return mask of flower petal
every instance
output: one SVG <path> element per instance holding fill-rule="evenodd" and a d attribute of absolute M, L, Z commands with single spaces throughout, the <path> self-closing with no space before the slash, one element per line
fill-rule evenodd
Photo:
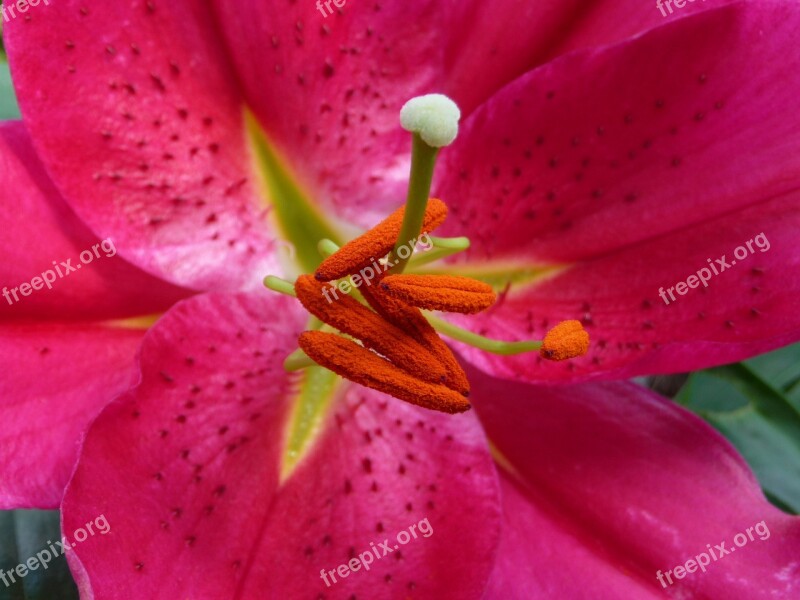
<path fill-rule="evenodd" d="M 409 163 L 410 137 L 397 126 L 400 107 L 413 96 L 438 91 L 451 95 L 466 116 L 502 86 L 564 50 L 618 41 L 665 22 L 657 8 L 634 0 L 593 2 L 591 7 L 573 0 L 543 1 L 523 4 L 509 0 L 489 3 L 475 0 L 457 2 L 421 1 L 402 4 L 341 1 L 329 15 L 330 2 L 303 2 L 290 4 L 277 0 L 230 2 L 218 0 L 214 3 L 221 27 L 250 106 L 269 133 L 330 211 L 366 228 L 378 221 L 404 200 Z M 702 8 L 724 2 L 709 0 Z"/>
<path fill-rule="evenodd" d="M 656 9 L 630 11 L 631 0 L 578 9 L 576 2 L 540 2 L 520 9 L 518 3 L 461 2 L 456 8 L 440 2 L 420 2 L 398 8 L 353 3 L 344 10 L 347 18 L 326 20 L 311 2 L 289 6 L 276 2 L 217 3 L 213 10 L 198 0 L 182 2 L 82 6 L 79 10 L 62 2 L 8 22 L 6 39 L 23 113 L 49 171 L 69 202 L 96 231 L 115 238 L 123 255 L 146 270 L 178 284 L 202 289 L 256 287 L 264 273 L 280 268 L 270 250 L 277 244 L 264 223 L 267 211 L 256 188 L 242 117 L 245 102 L 225 56 L 231 54 L 248 102 L 279 147 L 288 154 L 305 185 L 321 197 L 320 204 L 355 224 L 369 226 L 402 201 L 408 172 L 409 140 L 397 125 L 397 110 L 411 95 L 437 90 L 451 94 L 467 114 L 504 84 L 564 49 L 616 41 L 661 22 Z M 221 27 L 231 50 L 226 50 L 216 34 Z"/>
<path fill-rule="evenodd" d="M 134 355 L 144 334 L 144 330 L 86 323 L 58 324 L 4 324 L 0 325 L 0 364 L 4 364 L 4 373 L 0 381 L 0 402 L 2 406 L 3 426 L 0 430 L 0 508 L 56 508 L 60 504 L 64 489 L 76 463 L 82 437 L 90 423 L 107 403 L 135 382 Z"/>
<path fill-rule="evenodd" d="M 737 0 L 685 0 L 682 7 L 671 4 L 672 0 L 659 0 L 649 3 L 645 3 L 638 0 L 593 0 L 588 7 L 582 6 L 583 10 L 564 11 L 562 15 L 563 28 L 548 47 L 547 56 L 551 59 L 576 49 L 613 44 L 635 36 L 655 27 L 667 24 L 703 11 L 730 4 Z M 553 4 L 566 9 L 562 3 L 553 0 Z"/>
<path fill-rule="evenodd" d="M 409 98 L 437 89 L 443 74 L 441 25 L 445 10 L 442 3 L 426 1 L 395 5 L 385 2 L 377 10 L 371 5 L 353 0 L 338 14 L 325 18 L 312 2 L 288 3 L 276 0 L 214 3 L 219 21 L 248 102 L 270 138 L 274 140 L 324 207 L 344 220 L 368 228 L 402 204 L 408 179 L 411 138 L 399 125 L 399 110 Z"/>
<path fill-rule="evenodd" d="M 205 2 L 195 1 L 117 3 L 93 2 L 81 7 L 66 1 L 28 11 L 24 19 L 12 19 L 3 31 L 22 113 L 44 164 L 66 199 L 100 236 L 112 236 L 121 254 L 147 271 L 183 285 L 197 288 L 258 286 L 265 273 L 276 270 L 277 261 L 269 252 L 275 242 L 266 225 L 266 209 L 257 195 L 244 129 L 243 103 L 216 33 L 214 18 Z"/>
<path fill-rule="evenodd" d="M 99 240 L 68 208 L 39 164 L 24 127 L 18 122 L 0 123 L 0 161 L 3 165 L 3 184 L 0 188 L 0 223 L 5 224 L 0 250 L 5 259 L 0 266 L 0 279 L 3 283 L 0 317 L 0 355 L 6 368 L 0 384 L 4 421 L 0 447 L 0 505 L 4 508 L 57 508 L 76 461 L 82 435 L 101 408 L 135 381 L 134 356 L 145 330 L 128 322 L 106 322 L 161 311 L 190 292 L 149 276 L 114 254 L 113 240 Z M 52 289 L 44 289 L 42 278 L 52 278 Z M 25 282 L 43 289 L 24 289 Z M 92 255 L 81 261 L 82 251 Z"/>
<path fill-rule="evenodd" d="M 190 292 L 145 274 L 117 255 L 113 238 L 102 239 L 92 233 L 74 214 L 62 199 L 45 173 L 31 145 L 30 139 L 21 122 L 5 122 L 0 124 L 0 161 L 3 165 L 3 178 L 0 187 L 0 224 L 6 233 L 0 239 L 0 254 L 5 258 L 0 265 L 0 280 L 4 285 L 0 302 L 0 319 L 29 318 L 60 321 L 72 319 L 95 320 L 129 317 L 160 312 Z M 18 291 L 20 285 L 31 282 L 36 276 L 40 280 L 33 283 L 41 289 Z M 51 283 L 45 285 L 43 277 Z"/>
<path fill-rule="evenodd" d="M 531 381 L 557 380 L 572 381 L 589 376 L 620 379 L 642 374 L 688 371 L 738 361 L 796 341 L 800 335 L 800 318 L 795 301 L 800 291 L 800 256 L 795 245 L 800 224 L 800 193 L 795 193 L 627 248 L 581 262 L 557 276 L 507 296 L 496 312 L 463 320 L 461 324 L 503 338 L 539 337 L 557 322 L 574 318 L 581 319 L 591 338 L 588 355 L 559 365 L 528 355 L 501 357 L 460 346 L 471 362 L 498 376 Z"/>
<path fill-rule="evenodd" d="M 593 600 L 597 598 L 635 598 L 639 600 L 663 598 L 663 593 L 653 588 L 651 584 L 633 576 L 628 570 L 610 566 L 607 557 L 595 553 L 591 534 L 575 531 L 569 516 L 563 518 L 547 508 L 547 502 L 536 498 L 536 494 L 516 483 L 508 475 L 501 473 L 501 489 L 504 510 L 503 533 L 496 563 L 484 597 L 487 600 L 504 600 L 508 598 L 569 598 L 573 600 Z"/>
<path fill-rule="evenodd" d="M 449 38 L 446 93 L 451 93 L 469 110 L 485 101 L 491 94 L 516 77 L 567 52 L 582 48 L 614 44 L 681 17 L 726 4 L 732 0 L 692 0 L 680 10 L 675 9 L 668 21 L 655 5 L 637 0 L 543 0 L 523 4 L 512 1 L 483 2 L 476 0 L 445 7 L 448 12 L 444 34 Z"/>
<path fill-rule="evenodd" d="M 523 274 L 490 316 L 473 319 L 468 326 L 506 337 L 539 337 L 561 319 L 582 318 L 593 340 L 588 357 L 568 364 L 530 368 L 529 358 L 499 359 L 468 355 L 499 374 L 534 379 L 563 379 L 600 372 L 606 377 L 701 367 L 741 358 L 798 338 L 799 320 L 790 303 L 798 284 L 790 268 L 798 262 L 797 251 L 789 241 L 797 221 L 800 143 L 796 121 L 796 96 L 800 88 L 800 61 L 794 52 L 794 33 L 800 25 L 800 10 L 792 3 L 741 3 L 679 20 L 619 46 L 567 56 L 514 82 L 473 115 L 450 153 L 443 154 L 446 174 L 438 183 L 438 194 L 450 203 L 452 216 L 444 233 L 469 234 L 474 248 L 455 268 L 463 274 L 496 268 Z M 715 259 L 754 239 L 760 233 L 784 248 L 748 259 L 747 266 L 714 278 L 707 288 L 666 307 L 658 295 L 660 286 L 671 287 Z M 758 277 L 771 264 L 776 271 L 763 280 Z M 587 81 L 594 81 L 592 95 L 585 94 Z"/>
<path fill-rule="evenodd" d="M 800 569 L 795 558 L 800 548 L 800 518 L 782 513 L 766 501 L 753 475 L 731 445 L 698 418 L 677 405 L 631 383 L 611 383 L 547 387 L 497 380 L 470 369 L 474 404 L 488 435 L 510 467 L 503 486 L 506 527 L 490 589 L 496 599 L 509 587 L 527 590 L 527 597 L 547 596 L 594 597 L 600 589 L 609 597 L 654 597 L 665 592 L 681 597 L 749 599 L 791 598 L 800 591 Z M 659 583 L 656 573 L 670 571 L 722 542 L 736 553 L 709 559 L 707 571 L 690 573 L 680 580 L 672 574 L 673 585 Z M 754 537 L 743 544 L 733 542 L 737 534 Z M 585 589 L 586 596 L 571 591 Z"/>
<path fill-rule="evenodd" d="M 102 515 L 106 517 L 112 533 L 90 538 L 69 554 L 84 593 L 100 598 L 135 592 L 150 598 L 202 597 L 211 599 L 259 597 L 267 588 L 275 597 L 290 598 L 329 593 L 384 599 L 413 591 L 427 597 L 440 597 L 450 590 L 460 597 L 477 597 L 486 583 L 498 534 L 497 481 L 482 433 L 474 417 L 438 415 L 357 387 L 347 387 L 336 399 L 310 450 L 284 482 L 279 478 L 288 419 L 299 379 L 283 371 L 279 362 L 292 349 L 305 317 L 291 300 L 249 295 L 196 297 L 178 305 L 152 329 L 142 348 L 143 382 L 99 417 L 88 435 L 79 464 L 63 505 L 65 534 Z M 320 575 L 389 538 L 390 556 L 376 558 L 370 570 L 326 586 Z M 402 550 L 393 548 L 395 535 L 426 518 L 435 533 L 413 539 Z"/>
<path fill-rule="evenodd" d="M 800 139 L 794 124 L 795 93 L 800 87 L 800 59 L 789 52 L 800 13 L 797 5 L 781 3 L 740 3 L 673 23 L 630 42 L 607 49 L 571 55 L 531 73 L 504 89 L 463 125 L 463 134 L 442 157 L 444 175 L 438 185 L 453 214 L 442 229 L 463 231 L 481 241 L 472 258 L 534 257 L 557 264 L 592 257 L 711 219 L 797 189 Z M 587 98 L 585 81 L 596 81 L 592 96 Z M 768 26 L 774 35 L 759 35 Z M 513 253 L 522 243 L 524 252 Z"/>

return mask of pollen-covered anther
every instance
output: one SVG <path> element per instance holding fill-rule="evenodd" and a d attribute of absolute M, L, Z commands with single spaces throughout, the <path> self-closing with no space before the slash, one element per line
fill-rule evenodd
<path fill-rule="evenodd" d="M 329 281 L 351 275 L 369 267 L 375 269 L 372 263 L 388 254 L 394 246 L 400 233 L 405 213 L 404 205 L 370 230 L 347 243 L 321 263 L 315 272 L 315 278 L 319 281 Z M 422 226 L 422 232 L 429 233 L 442 224 L 446 219 L 448 210 L 444 202 L 435 198 L 430 198 L 427 205 Z M 399 240 L 403 245 L 413 240 Z"/>
<path fill-rule="evenodd" d="M 540 351 L 540 355 L 547 360 L 558 361 L 569 359 L 585 355 L 588 351 L 590 340 L 589 335 L 578 320 L 568 320 L 560 323 L 549 331 L 544 338 Z"/>
<path fill-rule="evenodd" d="M 488 308 L 496 301 L 496 295 L 492 287 L 485 283 L 471 278 L 447 275 L 429 275 L 400 274 L 386 276 L 381 282 L 381 287 L 393 296 L 412 306 L 426 309 L 467 314 L 475 314 Z"/>
<path fill-rule="evenodd" d="M 447 372 L 434 355 L 419 341 L 407 333 L 403 328 L 389 322 L 350 296 L 343 295 L 332 302 L 326 300 L 323 293 L 325 286 L 308 275 L 302 275 L 296 281 L 295 288 L 297 296 L 305 309 L 325 323 L 346 334 L 358 339 L 368 348 L 373 350 L 384 356 L 398 367 L 427 381 L 441 383 L 447 380 Z"/>
<path fill-rule="evenodd" d="M 422 381 L 352 341 L 331 333 L 316 331 L 306 331 L 300 335 L 299 345 L 308 356 L 318 364 L 339 375 L 356 383 L 388 394 L 415 405 L 448 413 L 459 413 L 470 409 L 470 405 L 464 396 L 446 386 Z"/>
<path fill-rule="evenodd" d="M 386 320 L 402 328 L 426 347 L 446 370 L 446 379 L 443 384 L 467 398 L 470 394 L 470 385 L 466 374 L 447 345 L 440 337 L 418 308 L 410 306 L 397 298 L 392 296 L 378 286 L 370 287 L 361 287 L 362 294 L 372 307 Z"/>

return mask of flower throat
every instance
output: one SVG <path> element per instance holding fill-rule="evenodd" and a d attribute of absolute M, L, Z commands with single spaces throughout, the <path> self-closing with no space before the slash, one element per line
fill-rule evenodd
<path fill-rule="evenodd" d="M 428 234 L 444 223 L 449 209 L 441 200 L 429 197 L 435 163 L 439 149 L 453 142 L 457 134 L 460 111 L 450 98 L 437 94 L 412 98 L 400 111 L 401 126 L 413 134 L 411 170 L 406 204 L 368 231 L 340 247 L 329 240 L 322 240 L 318 247 L 325 258 L 312 275 L 300 275 L 294 284 L 271 276 L 264 279 L 266 287 L 298 297 L 304 308 L 321 322 L 322 326 L 302 333 L 298 339 L 299 349 L 287 358 L 284 368 L 293 371 L 317 364 L 349 380 L 419 406 L 448 413 L 459 413 L 470 409 L 468 377 L 437 330 L 456 340 L 505 355 L 536 351 L 547 360 L 565 360 L 587 353 L 590 338 L 578 321 L 565 321 L 550 330 L 543 341 L 505 342 L 488 339 L 448 323 L 425 311 L 477 314 L 493 305 L 497 297 L 491 286 L 475 279 L 451 275 L 404 274 L 407 265 L 414 265 L 413 248 L 421 236 L 428 236 L 433 248 L 424 259 L 426 263 L 466 249 L 470 242 L 465 238 L 432 238 Z M 331 300 L 330 289 L 342 290 Z"/>

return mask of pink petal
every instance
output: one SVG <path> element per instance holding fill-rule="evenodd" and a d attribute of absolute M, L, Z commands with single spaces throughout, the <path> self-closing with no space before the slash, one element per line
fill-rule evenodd
<path fill-rule="evenodd" d="M 557 54 L 557 49 L 616 42 L 665 21 L 654 5 L 643 6 L 640 1 L 595 2 L 590 8 L 571 0 L 526 3 L 467 1 L 457 2 L 372 3 L 349 0 L 332 14 L 313 1 L 288 4 L 278 0 L 231 2 L 219 0 L 214 5 L 249 105 L 326 207 L 334 213 L 367 228 L 404 200 L 408 170 L 409 136 L 398 127 L 399 108 L 413 96 L 434 91 L 446 93 L 455 99 L 466 116 L 504 85 Z M 702 7 L 722 4 L 714 0 Z"/>
<path fill-rule="evenodd" d="M 39 325 L 38 324 L 0 324 L 0 364 L 4 364 L 4 373 L 0 381 L 0 402 L 2 406 L 3 426 L 0 430 L 0 508 L 56 508 L 60 504 L 65 486 L 75 466 L 82 437 L 89 424 L 106 404 L 135 382 L 134 356 L 144 332 L 140 330 L 85 323 Z"/>
<path fill-rule="evenodd" d="M 215 2 L 219 22 L 244 89 L 248 104 L 320 201 L 333 214 L 367 228 L 401 204 L 405 196 L 411 137 L 399 127 L 399 110 L 413 96 L 440 89 L 444 77 L 441 56 L 444 4 L 430 2 L 382 3 L 377 11 L 372 4 L 350 0 L 339 15 L 324 17 L 312 2 L 265 1 Z"/>
<path fill-rule="evenodd" d="M 514 597 L 615 597 L 644 598 L 667 594 L 673 597 L 751 599 L 795 597 L 800 589 L 800 570 L 796 558 L 800 545 L 800 519 L 780 512 L 766 501 L 751 472 L 729 443 L 698 418 L 673 403 L 630 383 L 613 383 L 550 387 L 532 386 L 487 377 L 470 368 L 474 404 L 489 437 L 514 470 L 503 486 L 506 525 L 489 598 L 503 598 L 508 587 L 528 592 Z M 753 538 L 730 554 L 710 560 L 706 572 L 695 572 L 662 587 L 656 573 L 669 571 L 724 541 L 726 549 L 735 547 L 733 537 L 764 521 L 770 535 L 764 540 L 752 529 Z"/>
<path fill-rule="evenodd" d="M 0 124 L 0 160 L 4 166 L 0 198 L 0 222 L 5 225 L 0 251 L 6 259 L 0 266 L 1 294 L 0 307 L 0 355 L 7 371 L 0 383 L 0 397 L 3 403 L 4 425 L 0 439 L 0 503 L 3 508 L 36 507 L 57 508 L 76 461 L 82 436 L 100 409 L 135 381 L 134 356 L 144 331 L 104 321 L 162 311 L 189 292 L 143 273 L 112 252 L 114 247 L 92 233 L 67 207 L 44 172 L 21 122 Z M 42 288 L 23 295 L 19 284 L 42 285 L 42 274 L 50 270 L 53 276 L 52 289 Z M 80 254 L 89 251 L 92 260 L 82 265 Z M 71 272 L 61 263 L 66 262 L 76 269 Z"/>
<path fill-rule="evenodd" d="M 675 22 L 628 43 L 607 49 L 571 55 L 527 75 L 499 93 L 465 124 L 455 146 L 443 153 L 443 175 L 437 189 L 459 215 L 448 223 L 451 230 L 465 231 L 480 240 L 480 257 L 509 258 L 521 242 L 525 252 L 516 255 L 555 263 L 580 260 L 634 244 L 794 191 L 798 182 L 785 174 L 797 171 L 800 138 L 794 126 L 794 91 L 800 87 L 800 76 L 789 50 L 800 13 L 793 5 L 742 3 Z M 586 95 L 586 81 L 596 81 L 591 98 Z M 774 36 L 760 36 L 765 27 L 773 28 Z M 493 235 L 501 227 L 505 235 Z"/>
<path fill-rule="evenodd" d="M 619 379 L 646 373 L 687 371 L 736 361 L 797 341 L 800 324 L 796 298 L 800 292 L 800 259 L 796 247 L 797 232 L 800 227 L 800 194 L 795 193 L 639 244 L 635 249 L 628 248 L 583 261 L 560 275 L 507 297 L 497 311 L 461 320 L 463 325 L 503 338 L 540 337 L 560 320 L 581 319 L 591 339 L 588 356 L 557 364 L 528 354 L 504 358 L 461 346 L 470 361 L 495 375 L 531 381 L 570 380 L 592 376 Z M 691 276 L 696 289 L 682 288 L 687 293 L 682 296 L 673 287 Z M 714 276 L 707 259 L 718 269 L 722 254 L 731 266 Z M 696 273 L 705 267 L 708 287 L 703 287 Z M 734 251 L 745 259 L 735 260 Z M 662 290 L 668 304 L 659 296 Z"/>
<path fill-rule="evenodd" d="M 664 592 L 653 589 L 651 582 L 633 576 L 628 569 L 618 569 L 610 567 L 608 557 L 596 554 L 592 536 L 576 530 L 573 524 L 574 515 L 554 514 L 546 500 L 538 499 L 535 494 L 519 485 L 502 472 L 501 485 L 504 511 L 503 532 L 496 562 L 484 598 L 488 600 L 502 600 L 519 597 L 532 598 L 569 598 L 573 600 L 604 598 L 635 598 L 639 600 L 664 597 Z"/>
<path fill-rule="evenodd" d="M 57 320 L 78 319 L 96 320 L 129 317 L 163 311 L 189 292 L 147 275 L 117 255 L 113 237 L 103 239 L 91 232 L 74 214 L 64 202 L 45 173 L 31 145 L 30 139 L 21 122 L 5 122 L 0 125 L 0 161 L 4 165 L 2 184 L 0 188 L 0 223 L 5 233 L 0 239 L 0 254 L 5 257 L 0 266 L 0 281 L 4 282 L 0 302 L 0 319 L 36 318 Z M 42 289 L 28 291 L 28 296 L 14 289 L 25 283 L 29 285 L 36 276 L 40 280 L 33 283 Z M 43 277 L 51 281 L 49 290 Z"/>
<path fill-rule="evenodd" d="M 638 0 L 593 0 L 588 7 L 584 4 L 584 10 L 572 11 L 562 16 L 565 32 L 553 37 L 548 54 L 551 59 L 576 49 L 615 43 L 658 26 L 664 25 L 700 12 L 729 4 L 735 0 L 685 0 L 683 7 L 679 8 L 672 3 L 673 0 L 661 0 L 649 3 Z M 659 7 L 659 3 L 664 7 L 662 11 Z M 562 2 L 553 3 L 563 6 Z"/>
<path fill-rule="evenodd" d="M 12 19 L 3 31 L 22 112 L 43 162 L 67 200 L 100 237 L 112 236 L 121 254 L 145 270 L 179 284 L 196 288 L 257 286 L 265 274 L 278 268 L 269 251 L 274 243 L 265 219 L 266 208 L 256 194 L 243 127 L 243 103 L 216 33 L 216 23 L 204 1 L 92 3 L 90 7 L 62 1 L 28 11 L 25 19 Z"/>
<path fill-rule="evenodd" d="M 453 6 L 437 3 L 447 11 L 444 32 L 449 38 L 445 92 L 457 97 L 462 107 L 468 112 L 488 98 L 490 94 L 520 75 L 563 54 L 581 48 L 613 44 L 681 17 L 726 4 L 732 0 L 689 0 L 682 10 L 675 10 L 668 20 L 652 3 L 635 0 L 594 0 L 588 3 L 577 0 L 542 0 L 526 3 L 512 2 L 478 2 L 460 2 Z"/>
<path fill-rule="evenodd" d="M 496 6 L 474 1 L 453 7 L 440 3 L 418 3 L 408 6 L 353 4 L 327 22 L 312 3 L 218 3 L 214 15 L 203 2 L 191 1 L 142 5 L 109 4 L 76 10 L 62 3 L 8 22 L 6 37 L 22 109 L 44 161 L 66 198 L 97 232 L 115 237 L 122 255 L 152 273 L 194 288 L 257 286 L 263 274 L 279 268 L 270 251 L 276 243 L 264 222 L 266 212 L 256 192 L 242 126 L 243 101 L 216 33 L 222 27 L 248 101 L 323 206 L 364 227 L 372 224 L 403 199 L 408 163 L 409 138 L 397 125 L 397 110 L 411 95 L 442 90 L 454 96 L 467 114 L 495 90 L 563 49 L 616 41 L 661 22 L 656 9 L 630 11 L 631 1 L 598 4 L 585 12 L 575 3 L 537 3 L 522 9 L 513 1 Z M 67 97 L 72 101 L 54 104 L 51 99 Z"/>
<path fill-rule="evenodd" d="M 697 368 L 740 358 L 797 339 L 798 319 L 790 303 L 798 282 L 790 267 L 798 262 L 791 236 L 797 222 L 797 174 L 800 170 L 800 137 L 795 126 L 800 64 L 791 50 L 800 15 L 795 5 L 743 3 L 682 19 L 618 47 L 572 55 L 527 75 L 502 91 L 471 118 L 452 151 L 444 154 L 447 171 L 438 186 L 439 196 L 450 203 L 457 216 L 448 223 L 449 233 L 468 234 L 474 241 L 469 267 L 501 265 L 529 268 L 563 267 L 528 286 L 517 285 L 489 320 L 476 319 L 470 326 L 509 338 L 539 337 L 561 318 L 583 318 L 594 340 L 590 356 L 580 361 L 529 369 L 530 359 L 502 360 L 468 355 L 499 374 L 537 379 L 561 379 L 603 371 L 605 376 Z M 673 286 L 723 254 L 728 255 L 763 231 L 776 247 L 764 255 L 757 251 L 736 273 L 716 276 L 705 294 L 696 290 L 667 308 L 658 296 L 658 288 Z"/>
<path fill-rule="evenodd" d="M 436 414 L 353 386 L 340 391 L 313 447 L 288 480 L 279 482 L 285 432 L 298 379 L 285 373 L 280 364 L 304 325 L 304 314 L 293 301 L 266 296 L 198 296 L 177 306 L 153 328 L 142 346 L 142 384 L 101 414 L 87 437 L 83 454 L 63 504 L 65 532 L 70 532 L 103 514 L 112 532 L 87 539 L 71 553 L 72 566 L 86 595 L 100 598 L 129 597 L 132 591 L 149 598 L 254 598 L 268 592 L 279 598 L 315 597 L 320 593 L 346 597 L 388 598 L 411 593 L 440 598 L 449 590 L 458 597 L 476 597 L 486 584 L 498 535 L 497 478 L 475 417 Z M 355 573 L 328 588 L 320 577 L 320 569 L 334 570 L 356 553 L 363 553 L 426 517 L 434 532 L 376 560 L 369 572 Z"/>

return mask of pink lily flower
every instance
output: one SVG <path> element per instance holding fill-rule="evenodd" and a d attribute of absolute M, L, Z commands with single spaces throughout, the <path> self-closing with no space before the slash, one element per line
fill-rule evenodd
<path fill-rule="evenodd" d="M 46 233 L 12 281 L 99 237 L 113 239 L 128 271 L 96 272 L 95 295 L 68 291 L 24 305 L 38 324 L 4 326 L 6 356 L 63 340 L 54 359 L 69 385 L 70 426 L 58 429 L 59 448 L 41 447 L 21 426 L 5 439 L 31 448 L 53 476 L 20 474 L 15 452 L 3 466 L 3 505 L 54 506 L 74 462 L 79 434 L 106 402 L 136 382 L 93 421 L 62 504 L 65 534 L 103 513 L 112 531 L 81 542 L 68 556 L 86 598 L 155 598 L 360 597 L 655 597 L 667 591 L 678 596 L 749 598 L 790 597 L 797 592 L 798 521 L 768 505 L 743 461 L 723 439 L 691 414 L 631 384 L 575 382 L 692 369 L 742 358 L 798 339 L 796 253 L 790 242 L 797 223 L 795 91 L 800 83 L 792 43 L 800 12 L 788 2 L 690 6 L 666 24 L 655 7 L 647 14 L 631 2 L 603 3 L 578 20 L 573 6 L 418 3 L 409 6 L 355 3 L 326 18 L 310 3 L 145 2 L 122 5 L 54 1 L 7 25 L 7 45 L 29 139 L 19 125 L 5 126 L 2 150 L 16 190 L 25 195 L 19 240 Z M 465 117 L 459 139 L 443 155 L 433 192 L 452 206 L 446 232 L 472 238 L 472 250 L 441 268 L 510 284 L 499 307 L 462 325 L 509 340 L 541 336 L 552 324 L 579 315 L 595 341 L 587 357 L 564 365 L 495 356 L 458 344 L 468 367 L 476 412 L 453 417 L 429 412 L 310 370 L 299 379 L 281 368 L 308 316 L 294 302 L 254 290 L 265 273 L 279 269 L 276 247 L 282 232 L 297 244 L 299 262 L 307 264 L 320 234 L 338 230 L 322 214 L 366 229 L 399 204 L 408 168 L 408 139 L 396 126 L 397 110 L 407 98 L 433 89 L 456 98 Z M 667 306 L 657 293 L 762 232 L 772 247 Z M 40 432 L 60 424 L 56 415 L 21 401 L 34 375 L 52 366 L 18 359 L 5 395 Z M 763 521 L 770 533 L 682 578 L 675 567 Z M 145 335 L 135 369 L 129 362 L 142 334 L 107 322 L 164 309 L 193 290 L 212 290 L 176 305 Z M 84 223 L 27 219 L 61 206 L 60 193 Z M 66 397 L 44 382 L 38 398 L 48 409 Z M 429 532 L 403 542 L 398 533 L 427 521 Z M 40 324 L 61 307 L 66 325 Z M 79 351 L 90 358 L 77 365 L 61 357 Z"/>

